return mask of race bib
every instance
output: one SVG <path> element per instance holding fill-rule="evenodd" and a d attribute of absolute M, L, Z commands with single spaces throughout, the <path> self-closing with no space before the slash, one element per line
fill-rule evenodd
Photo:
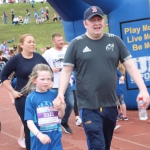
<path fill-rule="evenodd" d="M 53 124 L 57 124 L 60 123 L 60 119 L 58 117 L 58 109 L 57 111 L 54 107 L 50 106 L 45 106 L 47 107 L 40 107 L 36 109 L 37 113 L 38 121 L 38 125 L 41 126 L 45 126 Z"/>

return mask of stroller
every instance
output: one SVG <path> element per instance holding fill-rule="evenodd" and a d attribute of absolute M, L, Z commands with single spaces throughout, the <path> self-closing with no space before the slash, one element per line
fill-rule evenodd
<path fill-rule="evenodd" d="M 3 69 L 6 63 L 4 61 L 0 61 L 0 86 L 1 84 L 1 72 Z"/>

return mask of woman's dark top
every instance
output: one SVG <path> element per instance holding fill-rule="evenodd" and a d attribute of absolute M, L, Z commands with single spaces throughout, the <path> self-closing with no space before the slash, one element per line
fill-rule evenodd
<path fill-rule="evenodd" d="M 21 90 L 27 83 L 28 82 L 30 73 L 31 73 L 34 66 L 41 63 L 46 64 L 48 65 L 47 61 L 39 54 L 37 53 L 33 53 L 33 58 L 29 59 L 24 58 L 21 53 L 19 54 L 18 54 L 12 57 L 6 64 L 6 65 L 2 71 L 1 76 L 1 80 L 2 82 L 6 80 L 8 80 L 9 75 L 14 71 L 16 75 L 17 79 L 16 91 L 21 91 Z"/>

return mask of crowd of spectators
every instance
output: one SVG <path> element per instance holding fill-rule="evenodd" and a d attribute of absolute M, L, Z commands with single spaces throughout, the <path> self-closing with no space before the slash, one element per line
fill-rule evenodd
<path fill-rule="evenodd" d="M 22 16 L 18 15 L 16 15 L 14 10 L 12 8 L 11 11 L 11 15 L 12 25 L 17 25 L 21 24 L 22 25 L 27 24 L 31 22 L 31 18 L 30 20 L 32 14 L 30 13 L 29 9 L 26 9 L 26 13 L 24 19 Z M 45 22 L 47 20 L 49 20 L 49 7 L 46 6 L 45 8 L 42 7 L 38 10 L 35 9 L 35 11 L 33 15 L 35 20 L 36 25 L 37 24 Z M 4 24 L 7 24 L 7 19 L 8 15 L 4 10 L 2 17 Z M 59 17 L 58 19 L 56 13 L 54 13 L 54 16 L 52 18 L 52 22 L 59 20 Z"/>
<path fill-rule="evenodd" d="M 14 3 L 31 3 L 32 7 L 33 8 L 34 8 L 34 4 L 35 0 L 0 0 L 0 4 Z M 47 1 L 45 0 L 36 0 L 36 2 L 46 3 L 45 2 Z"/>
<path fill-rule="evenodd" d="M 2 42 L 0 45 L 0 53 L 2 58 L 5 58 L 3 60 L 1 59 L 0 61 L 5 61 L 6 62 L 16 53 L 17 47 L 16 45 L 11 46 L 13 47 L 8 46 L 8 43 L 10 43 L 14 41 L 14 38 L 13 38 L 7 42 L 3 41 Z"/>
<path fill-rule="evenodd" d="M 7 21 L 8 16 L 11 16 L 11 21 L 12 19 L 12 25 L 17 25 L 21 24 L 22 25 L 27 24 L 31 22 L 31 18 L 32 14 L 33 16 L 35 20 L 34 20 L 36 24 L 43 23 L 46 21 L 50 20 L 50 21 L 52 22 L 61 21 L 61 17 L 55 12 L 54 11 L 53 15 L 51 19 L 49 17 L 49 7 L 46 6 L 45 8 L 43 7 L 41 7 L 38 11 L 35 7 L 34 4 L 36 0 L 16 0 L 18 1 L 17 3 L 21 2 L 30 3 L 31 3 L 31 8 L 29 8 L 26 9 L 25 12 L 26 10 L 25 16 L 22 16 L 16 12 L 12 9 L 11 10 L 11 15 L 10 15 L 8 11 L 7 12 L 5 11 L 3 12 L 2 17 L 4 24 L 5 24 L 9 23 Z M 33 8 L 32 9 L 36 10 L 34 12 L 34 14 L 30 13 L 30 9 Z M 0 4 L 2 3 L 6 3 L 6 0 L 0 0 Z M 43 3 L 47 1 L 44 0 L 41 0 Z M 9 0 L 9 2 L 13 1 L 15 0 Z M 39 1 L 40 1 L 40 0 L 37 0 Z"/>

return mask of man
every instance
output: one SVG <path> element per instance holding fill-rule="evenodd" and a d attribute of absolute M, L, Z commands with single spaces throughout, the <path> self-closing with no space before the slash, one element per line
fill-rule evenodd
<path fill-rule="evenodd" d="M 52 36 L 52 43 L 55 46 L 44 52 L 43 56 L 47 61 L 51 67 L 53 71 L 54 75 L 53 88 L 54 89 L 58 91 L 59 82 L 60 74 L 61 71 L 63 67 L 63 62 L 64 56 L 66 52 L 66 48 L 64 48 L 64 43 L 62 35 L 58 33 L 54 33 Z M 62 120 L 61 119 L 61 124 L 63 128 L 66 133 L 72 133 L 72 131 L 68 124 L 68 120 L 73 108 L 74 104 L 74 99 L 71 86 L 69 83 L 66 92 L 64 93 L 66 105 L 65 114 Z"/>
<path fill-rule="evenodd" d="M 60 77 L 59 90 L 57 98 L 58 98 L 64 101 L 64 94 L 68 84 L 72 71 L 75 66 L 76 70 L 76 86 L 77 98 L 83 125 L 86 134 L 89 150 L 110 150 L 111 142 L 115 125 L 116 125 L 117 112 L 116 89 L 116 69 L 118 65 L 119 60 L 123 63 L 126 69 L 139 88 L 139 94 L 144 96 L 144 105 L 146 108 L 149 104 L 149 95 L 146 87 L 139 72 L 131 58 L 131 55 L 122 41 L 119 37 L 112 34 L 108 34 L 104 33 L 104 28 L 105 24 L 104 19 L 104 15 L 101 9 L 96 6 L 92 6 L 85 11 L 84 15 L 84 19 L 83 23 L 86 29 L 86 33 L 76 38 L 70 43 L 64 58 L 64 66 Z"/>

